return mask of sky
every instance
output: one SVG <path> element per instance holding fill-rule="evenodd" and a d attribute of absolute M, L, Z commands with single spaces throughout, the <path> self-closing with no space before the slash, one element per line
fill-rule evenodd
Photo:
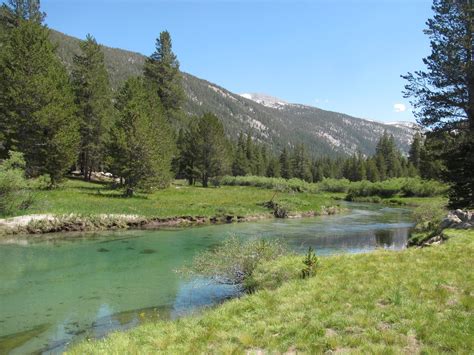
<path fill-rule="evenodd" d="M 154 51 L 155 41 L 161 31 L 169 30 L 173 41 L 173 50 L 177 55 L 183 71 L 217 84 L 235 93 L 265 93 L 290 102 L 310 105 L 363 118 L 381 121 L 414 121 L 409 102 L 402 93 L 405 82 L 399 75 L 423 68 L 422 58 L 430 53 L 429 41 L 423 31 L 427 19 L 432 16 L 431 0 L 315 0 L 311 1 L 285 0 L 166 0 L 117 0 L 42 0 L 42 8 L 47 14 L 46 23 L 49 27 L 82 39 L 90 32 L 103 45 L 130 50 L 148 55 Z"/>

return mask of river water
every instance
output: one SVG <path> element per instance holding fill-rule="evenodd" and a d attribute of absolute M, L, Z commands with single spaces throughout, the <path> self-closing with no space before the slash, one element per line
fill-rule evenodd
<path fill-rule="evenodd" d="M 298 219 L 270 220 L 248 223 L 219 225 L 182 229 L 151 231 L 126 231 L 79 235 L 63 234 L 57 238 L 33 242 L 29 238 L 16 243 L 0 245 L 0 354 L 7 353 L 20 354 L 36 352 L 43 353 L 57 353 L 63 351 L 71 342 L 86 337 L 101 337 L 114 330 L 128 329 L 144 322 L 159 319 L 172 319 L 195 311 L 205 306 L 215 304 L 235 295 L 236 291 L 233 287 L 213 284 L 205 280 L 184 280 L 174 271 L 190 261 L 197 252 L 213 247 L 224 238 L 235 235 L 245 238 L 283 238 L 295 251 L 304 252 L 311 245 L 319 255 L 367 252 L 377 248 L 404 249 L 412 225 L 410 210 L 366 204 L 347 204 L 351 211 L 338 215 Z"/>

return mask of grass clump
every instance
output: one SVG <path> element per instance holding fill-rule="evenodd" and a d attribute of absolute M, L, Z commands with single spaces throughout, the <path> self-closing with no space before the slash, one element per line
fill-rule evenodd
<path fill-rule="evenodd" d="M 301 279 L 301 256 L 285 257 L 257 266 L 253 277 L 259 282 L 263 276 L 277 288 L 273 290 L 261 289 L 254 294 L 233 300 L 199 315 L 170 322 L 161 322 L 141 326 L 128 332 L 117 332 L 102 340 L 84 342 L 70 349 L 71 354 L 98 353 L 119 353 L 126 349 L 130 353 L 244 353 L 259 350 L 269 353 L 301 352 L 308 353 L 342 352 L 363 353 L 471 353 L 474 346 L 474 285 L 471 265 L 474 252 L 474 231 L 447 231 L 451 236 L 445 244 L 429 248 L 400 251 L 380 251 L 364 254 L 321 257 L 316 276 L 306 280 Z M 278 288 L 276 277 L 288 280 Z"/>

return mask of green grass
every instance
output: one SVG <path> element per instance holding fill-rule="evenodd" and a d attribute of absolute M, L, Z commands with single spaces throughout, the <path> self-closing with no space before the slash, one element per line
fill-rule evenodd
<path fill-rule="evenodd" d="M 138 194 L 131 198 L 124 198 L 121 191 L 110 189 L 106 185 L 75 180 L 68 180 L 57 189 L 40 191 L 36 192 L 35 202 L 31 207 L 21 212 L 23 215 L 48 213 L 61 215 L 71 213 L 85 215 L 110 214 L 133 214 L 146 217 L 204 216 L 208 217 L 228 214 L 237 216 L 249 216 L 267 214 L 271 211 L 260 204 L 271 199 L 275 191 L 253 187 L 239 186 L 226 186 L 215 188 L 192 187 L 184 185 L 174 185 L 166 189 L 160 190 L 150 194 Z M 310 194 L 279 192 L 275 197 L 275 201 L 282 203 L 294 212 L 320 211 L 323 206 L 329 207 L 338 204 L 333 198 L 334 194 L 323 193 L 317 194 Z"/>
<path fill-rule="evenodd" d="M 72 354 L 95 353 L 150 353 L 154 352 L 173 353 L 243 353 L 260 349 L 270 352 L 302 351 L 309 353 L 321 353 L 329 350 L 362 353 L 432 353 L 451 352 L 469 354 L 474 348 L 474 275 L 472 268 L 474 249 L 474 231 L 445 231 L 452 237 L 443 245 L 421 249 L 411 249 L 400 252 L 382 251 L 366 254 L 322 257 L 316 275 L 308 280 L 299 279 L 299 271 L 302 266 L 302 256 L 284 258 L 270 264 L 262 265 L 256 277 L 262 287 L 269 287 L 275 290 L 265 289 L 194 316 L 171 322 L 150 323 L 127 332 L 118 332 L 101 341 L 85 341 L 69 350 Z M 281 286 L 275 280 L 290 280 Z"/>

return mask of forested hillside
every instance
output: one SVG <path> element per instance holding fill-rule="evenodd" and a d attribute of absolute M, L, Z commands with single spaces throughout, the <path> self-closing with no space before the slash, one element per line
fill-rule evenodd
<path fill-rule="evenodd" d="M 269 107 L 231 92 L 219 86 L 183 72 L 183 84 L 186 94 L 184 108 L 187 113 L 201 115 L 206 112 L 212 112 L 222 120 L 227 134 L 236 139 L 239 133 L 251 131 L 253 136 L 270 146 L 273 151 L 280 151 L 284 146 L 293 147 L 302 142 L 312 155 L 350 155 L 358 151 L 366 155 L 373 154 L 378 140 L 385 130 L 394 136 L 397 146 L 406 153 L 412 138 L 413 131 L 404 127 L 389 125 L 353 117 L 347 115 L 298 104 L 286 104 Z M 116 90 L 128 77 L 141 75 L 145 59 L 144 55 L 120 49 L 111 48 L 103 46 L 104 56 L 112 87 Z M 79 40 L 56 31 L 51 31 L 52 40 L 58 45 L 57 51 L 67 68 L 71 69 L 73 56 L 79 52 Z"/>

